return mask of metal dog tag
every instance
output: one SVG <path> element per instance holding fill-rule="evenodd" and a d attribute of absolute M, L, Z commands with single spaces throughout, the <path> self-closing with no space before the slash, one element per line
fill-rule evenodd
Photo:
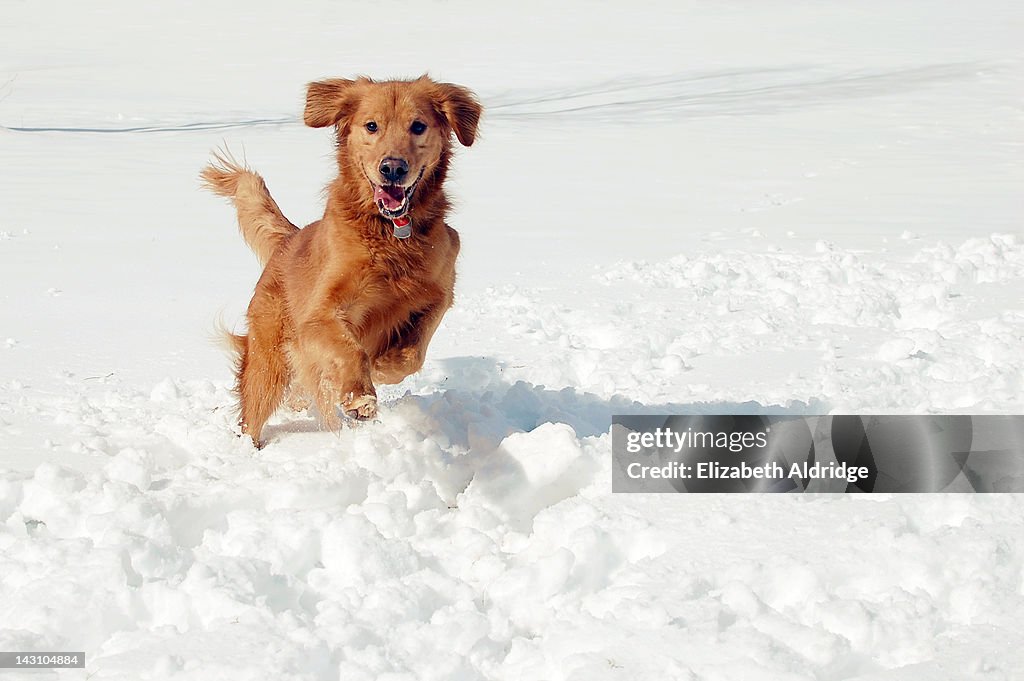
<path fill-rule="evenodd" d="M 405 215 L 404 217 L 393 220 L 393 233 L 396 238 L 403 239 L 408 239 L 411 235 L 411 219 Z"/>

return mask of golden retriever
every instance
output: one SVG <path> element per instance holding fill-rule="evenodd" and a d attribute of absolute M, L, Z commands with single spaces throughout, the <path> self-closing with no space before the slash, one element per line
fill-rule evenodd
<path fill-rule="evenodd" d="M 463 87 L 434 81 L 425 76 L 415 80 L 332 79 L 308 84 L 304 115 L 306 126 L 336 128 L 338 175 L 328 187 L 324 217 L 300 230 L 285 218 L 260 176 L 220 154 L 201 174 L 205 187 L 234 201 L 241 233 L 264 267 L 247 311 L 247 335 L 227 334 L 237 355 L 236 388 L 239 399 L 241 429 L 260 448 L 263 426 L 290 391 L 289 402 L 301 403 L 305 396 L 312 397 L 327 428 L 340 428 L 337 405 L 352 419 L 371 419 L 378 412 L 374 383 L 396 383 L 421 368 L 429 341 L 453 299 L 455 264 L 460 244 L 457 232 L 444 222 L 449 205 L 442 187 L 452 158 L 452 133 L 465 147 L 473 144 L 482 109 L 474 95 Z"/>

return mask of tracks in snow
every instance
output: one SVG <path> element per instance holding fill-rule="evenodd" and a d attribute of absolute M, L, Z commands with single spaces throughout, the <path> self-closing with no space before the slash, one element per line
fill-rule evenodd
<path fill-rule="evenodd" d="M 665 123 L 683 118 L 769 114 L 824 105 L 834 101 L 889 95 L 972 79 L 990 66 L 976 63 L 948 63 L 895 69 L 840 71 L 804 66 L 716 70 L 703 72 L 688 71 L 657 77 L 626 77 L 539 90 L 512 90 L 483 97 L 488 117 L 492 121 L 581 120 L 609 123 Z M 0 130 L 18 133 L 123 134 L 175 133 L 301 124 L 297 116 L 267 116 L 233 120 L 210 120 L 179 123 L 155 121 L 141 125 L 109 127 L 96 123 L 81 125 L 66 124 L 0 125 Z"/>

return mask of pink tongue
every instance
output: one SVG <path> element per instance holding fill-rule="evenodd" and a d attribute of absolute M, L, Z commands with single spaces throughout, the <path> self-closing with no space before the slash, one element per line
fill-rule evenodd
<path fill-rule="evenodd" d="M 405 197 L 405 192 L 404 188 L 396 185 L 388 186 L 376 186 L 374 192 L 374 200 L 382 202 L 385 208 L 389 210 L 394 210 L 398 208 L 403 204 Z"/>

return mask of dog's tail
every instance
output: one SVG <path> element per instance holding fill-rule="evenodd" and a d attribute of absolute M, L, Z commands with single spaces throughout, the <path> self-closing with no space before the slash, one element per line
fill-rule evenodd
<path fill-rule="evenodd" d="M 214 323 L 213 329 L 209 339 L 227 353 L 238 362 L 245 355 L 248 344 L 248 340 L 247 335 L 234 333 L 227 325 L 222 316 L 218 316 Z"/>
<path fill-rule="evenodd" d="M 264 266 L 283 241 L 299 229 L 285 217 L 269 192 L 261 176 L 239 163 L 227 153 L 214 152 L 214 160 L 201 173 L 202 184 L 214 193 L 231 199 L 236 208 L 240 232 L 246 242 L 255 253 L 260 262 Z"/>

